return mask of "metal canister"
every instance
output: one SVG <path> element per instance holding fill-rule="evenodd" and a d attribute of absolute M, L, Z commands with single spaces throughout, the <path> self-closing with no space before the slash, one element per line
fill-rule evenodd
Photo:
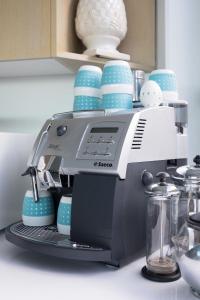
<path fill-rule="evenodd" d="M 145 72 L 141 70 L 136 70 L 134 71 L 133 72 L 134 84 L 134 88 L 135 94 L 134 92 L 133 101 L 135 105 L 135 102 L 140 102 L 140 92 L 141 88 L 144 83 L 145 79 Z"/>
<path fill-rule="evenodd" d="M 175 102 L 171 102 L 167 104 L 169 105 L 167 106 L 174 107 L 175 113 L 175 123 L 178 129 L 179 134 L 180 133 L 184 133 L 184 128 L 187 127 L 188 119 L 188 105 L 187 101 L 179 100 Z"/>
<path fill-rule="evenodd" d="M 196 165 L 188 166 L 188 165 L 180 167 L 176 170 L 177 176 L 176 174 L 171 176 L 172 178 L 180 187 L 183 186 L 183 195 L 187 202 L 187 208 L 185 212 L 185 218 L 190 217 L 191 219 L 195 218 L 195 214 L 200 214 L 200 155 L 196 155 L 193 161 Z M 182 201 L 182 196 L 181 199 Z"/>

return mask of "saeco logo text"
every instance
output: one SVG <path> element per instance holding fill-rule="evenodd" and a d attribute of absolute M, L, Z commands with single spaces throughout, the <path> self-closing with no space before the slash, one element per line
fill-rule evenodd
<path fill-rule="evenodd" d="M 113 166 L 113 164 L 111 163 L 106 163 L 98 162 L 94 162 L 94 166 L 97 167 L 108 167 L 109 168 Z"/>

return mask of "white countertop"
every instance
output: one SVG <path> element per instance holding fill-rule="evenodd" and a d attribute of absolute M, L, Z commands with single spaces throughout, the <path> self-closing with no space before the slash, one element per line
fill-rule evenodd
<path fill-rule="evenodd" d="M 140 276 L 140 270 L 146 260 L 142 259 L 138 260 L 118 270 L 112 270 L 100 264 L 95 263 L 77 262 L 59 259 L 29 252 L 19 248 L 6 241 L 3 232 L 0 232 L 0 298 L 3 300 L 11 299 L 16 300 L 39 300 L 43 299 L 48 300 L 61 300 L 65 299 L 76 300 L 80 299 L 87 300 L 168 300 L 188 300 L 197 299 L 191 294 L 190 289 L 182 279 L 172 283 L 157 283 L 146 280 Z"/>

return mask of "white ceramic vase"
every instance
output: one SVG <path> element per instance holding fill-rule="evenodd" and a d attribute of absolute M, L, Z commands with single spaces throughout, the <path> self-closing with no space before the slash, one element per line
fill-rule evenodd
<path fill-rule="evenodd" d="M 113 57 L 119 53 L 116 49 L 125 36 L 127 31 L 127 21 L 125 7 L 123 0 L 79 0 L 77 10 L 76 21 L 75 19 L 76 27 L 76 31 L 78 36 L 83 42 L 87 49 L 85 52 L 87 54 L 92 54 L 95 50 L 104 52 L 113 53 Z"/>

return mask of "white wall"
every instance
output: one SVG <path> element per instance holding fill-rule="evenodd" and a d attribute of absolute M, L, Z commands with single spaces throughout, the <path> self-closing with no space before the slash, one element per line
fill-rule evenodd
<path fill-rule="evenodd" d="M 74 77 L 67 75 L 58 75 L 56 76 L 44 76 L 9 78 L 0 79 L 0 131 L 32 132 L 36 132 L 39 130 L 46 119 L 55 113 L 72 110 L 73 102 L 73 89 Z"/>
<path fill-rule="evenodd" d="M 199 136 L 200 124 L 200 82 L 199 78 L 200 62 L 200 0 L 157 0 L 157 5 L 158 11 L 157 15 L 158 19 L 158 52 L 157 50 L 158 58 L 158 67 L 164 67 L 172 69 L 177 73 L 178 85 L 180 95 L 180 99 L 184 99 L 189 101 L 189 122 L 188 126 L 189 136 L 189 154 L 191 159 L 195 154 L 200 153 L 200 140 Z"/>

